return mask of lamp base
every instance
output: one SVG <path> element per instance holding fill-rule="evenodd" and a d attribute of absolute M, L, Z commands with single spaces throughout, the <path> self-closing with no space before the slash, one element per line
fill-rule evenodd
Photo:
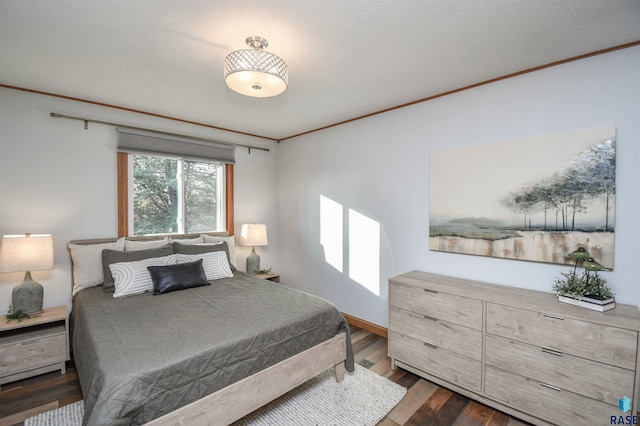
<path fill-rule="evenodd" d="M 43 289 L 42 285 L 31 278 L 31 272 L 26 271 L 24 281 L 13 288 L 12 295 L 12 309 L 14 313 L 20 311 L 26 314 L 32 315 L 41 313 L 43 305 Z"/>
<path fill-rule="evenodd" d="M 257 274 L 260 270 L 260 257 L 255 252 L 255 246 L 254 246 L 249 256 L 247 257 L 246 262 L 246 267 L 247 273 L 252 274 Z"/>

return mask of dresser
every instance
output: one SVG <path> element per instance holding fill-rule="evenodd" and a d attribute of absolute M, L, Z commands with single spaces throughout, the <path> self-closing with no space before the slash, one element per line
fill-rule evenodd
<path fill-rule="evenodd" d="M 400 367 L 445 387 L 531 423 L 544 425 L 609 424 L 611 416 L 625 416 L 638 411 L 640 312 L 636 306 L 617 304 L 615 309 L 602 313 L 558 302 L 553 294 L 462 279 L 416 271 L 412 271 L 389 279 L 389 354 L 393 368 Z M 631 401 L 631 411 L 625 413 L 618 408 L 619 401 L 626 397 Z"/>

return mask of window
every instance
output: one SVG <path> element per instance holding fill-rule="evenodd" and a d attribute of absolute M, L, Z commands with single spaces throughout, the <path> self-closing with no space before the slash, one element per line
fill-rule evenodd
<path fill-rule="evenodd" d="M 161 156 L 120 153 L 118 159 L 119 236 L 159 234 L 214 232 L 227 231 L 233 235 L 233 165 L 197 160 L 190 160 L 175 156 Z"/>
<path fill-rule="evenodd" d="M 130 195 L 129 205 L 133 207 L 133 235 L 212 232 L 225 230 L 224 199 L 224 170 L 223 165 L 209 162 L 192 161 L 177 157 L 166 157 L 132 154 L 129 159 L 132 164 L 132 173 L 130 177 Z"/>

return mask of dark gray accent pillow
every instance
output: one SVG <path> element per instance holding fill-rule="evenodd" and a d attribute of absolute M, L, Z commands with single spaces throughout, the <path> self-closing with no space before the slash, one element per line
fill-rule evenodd
<path fill-rule="evenodd" d="M 222 242 L 213 244 L 183 244 L 175 242 L 173 244 L 174 253 L 179 254 L 199 254 L 219 251 L 223 251 L 226 253 L 228 261 L 232 271 L 236 271 L 236 269 L 231 262 L 228 245 L 226 242 Z"/>
<path fill-rule="evenodd" d="M 105 249 L 102 252 L 102 260 L 104 277 L 103 290 L 107 293 L 113 293 L 115 290 L 114 281 L 109 266 L 114 263 L 138 261 L 150 258 L 161 257 L 174 254 L 173 246 L 170 243 L 163 246 L 156 248 L 142 250 L 128 251 Z"/>
<path fill-rule="evenodd" d="M 153 283 L 154 290 L 153 293 L 155 295 L 197 287 L 210 285 L 206 278 L 203 266 L 203 259 L 192 262 L 161 266 L 148 266 L 147 269 L 149 270 Z"/>

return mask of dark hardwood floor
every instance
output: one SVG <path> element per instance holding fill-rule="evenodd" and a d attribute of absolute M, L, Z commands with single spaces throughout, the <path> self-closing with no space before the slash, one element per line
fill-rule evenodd
<path fill-rule="evenodd" d="M 496 426 L 521 426 L 525 424 L 507 415 L 438 386 L 402 369 L 392 371 L 387 353 L 387 339 L 356 327 L 351 326 L 355 357 L 357 363 L 407 388 L 408 392 L 402 401 L 380 422 L 379 426 L 417 425 Z M 51 373 L 8 384 L 2 386 L 0 393 L 0 426 L 21 425 L 25 419 L 40 412 L 46 411 L 83 399 L 73 363 L 68 363 L 67 374 Z"/>

